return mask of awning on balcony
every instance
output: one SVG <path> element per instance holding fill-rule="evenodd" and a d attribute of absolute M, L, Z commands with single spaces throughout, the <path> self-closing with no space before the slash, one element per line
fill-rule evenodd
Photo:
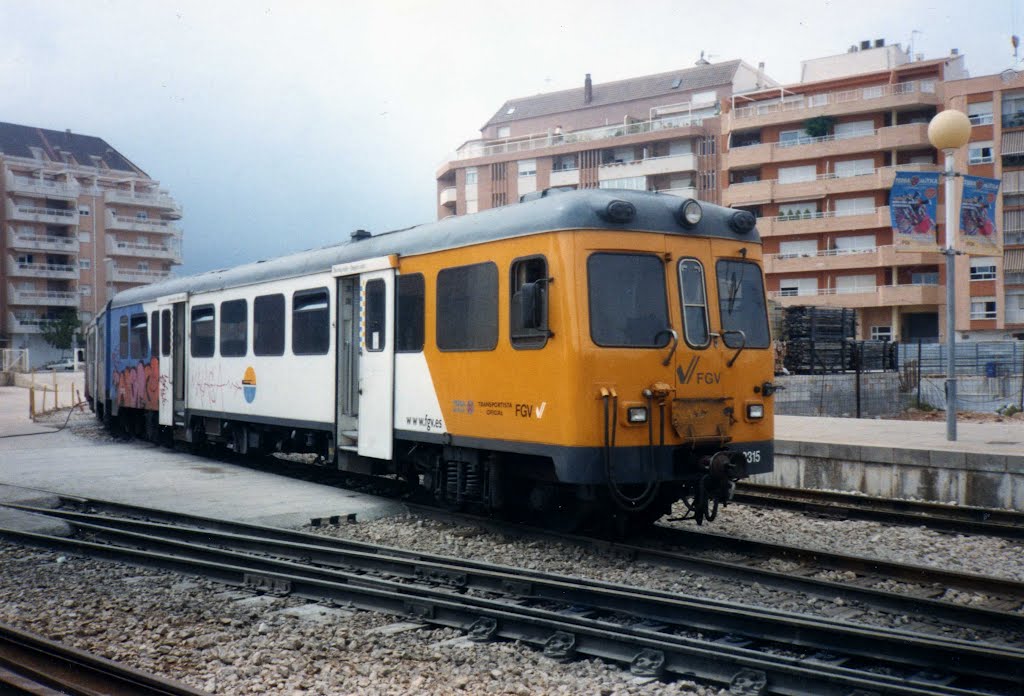
<path fill-rule="evenodd" d="M 1004 251 L 1004 273 L 1019 273 L 1024 272 L 1024 249 L 1009 249 Z"/>
<path fill-rule="evenodd" d="M 1001 155 L 1013 155 L 1024 154 L 1024 131 L 1015 131 L 1002 134 L 1001 151 Z"/>
<path fill-rule="evenodd" d="M 774 201 L 780 203 L 815 200 L 825 198 L 826 194 L 815 192 L 801 195 L 775 197 Z"/>

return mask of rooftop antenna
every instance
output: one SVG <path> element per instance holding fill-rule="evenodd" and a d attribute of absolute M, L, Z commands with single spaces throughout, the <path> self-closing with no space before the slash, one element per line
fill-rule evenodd
<path fill-rule="evenodd" d="M 908 49 L 908 55 L 913 56 L 914 54 L 915 35 L 920 35 L 924 33 L 920 30 L 912 29 Z"/>

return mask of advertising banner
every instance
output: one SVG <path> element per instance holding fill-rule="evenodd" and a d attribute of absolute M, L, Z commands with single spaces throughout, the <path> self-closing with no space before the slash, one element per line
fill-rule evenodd
<path fill-rule="evenodd" d="M 999 242 L 996 232 L 995 215 L 996 203 L 1001 180 L 965 175 L 963 179 L 963 187 L 960 212 L 960 237 L 958 247 L 967 254 L 987 256 L 998 255 Z"/>
<path fill-rule="evenodd" d="M 893 241 L 896 251 L 933 251 L 937 250 L 936 231 L 936 223 L 939 174 L 932 172 L 897 172 L 890 193 L 890 211 L 893 234 Z"/>

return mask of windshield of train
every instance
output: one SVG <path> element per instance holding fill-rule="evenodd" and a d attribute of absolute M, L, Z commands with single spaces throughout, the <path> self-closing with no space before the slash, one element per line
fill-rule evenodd
<path fill-rule="evenodd" d="M 595 253 L 588 258 L 588 273 L 590 328 L 592 340 L 599 346 L 616 347 L 661 348 L 669 342 L 669 326 L 664 264 L 660 257 L 652 254 Z"/>
<path fill-rule="evenodd" d="M 767 348 L 770 343 L 764 288 L 761 271 L 757 264 L 748 261 L 726 260 L 719 260 L 716 265 L 721 323 L 723 341 L 729 348 L 738 348 L 744 345 L 748 348 Z M 743 332 L 742 337 L 736 332 Z"/>

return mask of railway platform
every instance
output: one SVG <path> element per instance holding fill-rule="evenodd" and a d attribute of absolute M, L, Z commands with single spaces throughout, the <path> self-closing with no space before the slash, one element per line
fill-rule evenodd
<path fill-rule="evenodd" d="M 947 441 L 945 421 L 916 421 L 785 416 L 776 417 L 775 472 L 757 478 L 762 482 L 781 486 L 853 491 L 881 497 L 921 499 L 975 506 L 1024 510 L 1024 420 L 1007 419 L 1000 423 L 958 422 L 956 441 Z"/>
<path fill-rule="evenodd" d="M 41 492 L 107 500 L 192 514 L 281 527 L 298 527 L 316 518 L 369 519 L 396 514 L 404 510 L 402 503 L 329 486 L 297 480 L 163 448 L 144 442 L 115 442 L 104 436 L 88 438 L 31 422 L 28 416 L 28 389 L 0 386 L 0 500 L 15 501 L 39 500 Z"/>

